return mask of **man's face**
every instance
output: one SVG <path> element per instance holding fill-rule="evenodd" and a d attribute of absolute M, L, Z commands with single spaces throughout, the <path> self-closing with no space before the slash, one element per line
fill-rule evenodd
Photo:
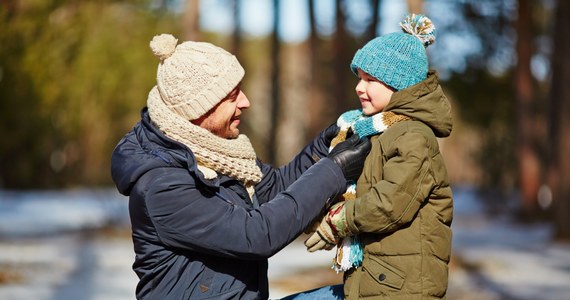
<path fill-rule="evenodd" d="M 234 139 L 238 137 L 239 133 L 238 125 L 240 124 L 240 118 L 243 110 L 249 108 L 250 103 L 246 95 L 240 89 L 239 83 L 224 99 L 203 116 L 196 120 L 193 120 L 192 123 L 201 127 L 220 137 L 228 139 Z"/>

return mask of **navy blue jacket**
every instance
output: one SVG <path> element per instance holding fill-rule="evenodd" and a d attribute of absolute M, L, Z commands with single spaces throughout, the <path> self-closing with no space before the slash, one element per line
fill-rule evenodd
<path fill-rule="evenodd" d="M 136 256 L 133 268 L 140 280 L 136 289 L 136 297 L 142 299 L 268 299 L 267 259 L 295 239 L 320 212 L 328 199 L 343 191 L 346 183 L 341 170 L 335 163 L 325 157 L 328 147 L 318 138 L 304 148 L 289 164 L 277 169 L 257 161 L 263 173 L 262 181 L 255 186 L 256 193 L 252 202 L 243 184 L 223 174 L 212 180 L 205 179 L 202 173 L 197 170 L 196 161 L 191 149 L 167 137 L 152 125 L 145 107 L 141 113 L 142 119 L 117 145 L 112 156 L 112 176 L 119 191 L 128 197 L 134 247 Z"/>

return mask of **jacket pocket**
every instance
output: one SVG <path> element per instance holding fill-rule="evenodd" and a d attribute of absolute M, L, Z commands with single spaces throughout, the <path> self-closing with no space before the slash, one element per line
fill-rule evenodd
<path fill-rule="evenodd" d="M 211 300 L 209 299 L 221 300 L 240 299 L 240 294 L 244 289 L 238 287 L 231 290 L 215 293 L 202 293 L 197 291 L 189 290 L 186 291 L 182 299 L 188 299 Z"/>
<path fill-rule="evenodd" d="M 360 285 L 360 292 L 361 296 L 385 295 L 389 295 L 393 292 L 396 292 L 402 289 L 405 281 L 405 273 L 384 261 L 379 258 L 370 256 L 363 264 L 363 269 L 364 273 Z"/>
<path fill-rule="evenodd" d="M 185 292 L 182 299 L 188 299 L 205 300 L 214 299 L 218 300 L 239 299 L 240 292 L 242 292 L 245 287 L 240 284 L 237 286 L 233 285 L 228 282 L 221 282 L 220 276 L 215 271 L 205 266 L 200 275 L 199 280 L 195 285 L 190 285 Z"/>

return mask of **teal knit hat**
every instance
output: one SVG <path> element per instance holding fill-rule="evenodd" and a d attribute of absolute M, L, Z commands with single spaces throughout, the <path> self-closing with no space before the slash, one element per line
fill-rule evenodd
<path fill-rule="evenodd" d="M 370 75 L 393 88 L 399 90 L 409 87 L 426 79 L 428 70 L 428 61 L 425 48 L 435 42 L 435 28 L 430 19 L 423 15 L 417 14 L 406 15 L 404 20 L 399 24 L 404 32 L 397 32 L 388 34 L 373 39 L 356 52 L 351 64 L 351 68 L 354 73 L 358 75 L 357 69 L 360 69 Z"/>

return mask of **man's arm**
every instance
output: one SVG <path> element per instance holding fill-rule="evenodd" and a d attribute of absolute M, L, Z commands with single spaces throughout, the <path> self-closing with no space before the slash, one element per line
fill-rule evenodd
<path fill-rule="evenodd" d="M 258 159 L 258 164 L 262 170 L 263 176 L 261 182 L 256 185 L 256 195 L 261 204 L 275 197 L 280 192 L 284 190 L 293 182 L 297 179 L 310 167 L 318 161 L 328 155 L 331 140 L 338 134 L 339 128 L 335 122 L 322 131 L 310 142 L 287 164 L 278 168 L 274 168 L 267 164 L 263 164 Z"/>
<path fill-rule="evenodd" d="M 208 195 L 192 184 L 184 183 L 179 179 L 176 184 L 172 183 L 172 178 L 159 177 L 150 184 L 145 198 L 149 216 L 156 228 L 160 240 L 169 247 L 191 250 L 228 257 L 234 257 L 242 259 L 258 259 L 270 257 L 296 238 L 309 223 L 318 215 L 328 198 L 340 193 L 346 187 L 342 169 L 332 160 L 324 159 L 310 169 L 287 189 L 272 200 L 251 211 L 223 200 L 225 196 L 218 193 Z"/>

